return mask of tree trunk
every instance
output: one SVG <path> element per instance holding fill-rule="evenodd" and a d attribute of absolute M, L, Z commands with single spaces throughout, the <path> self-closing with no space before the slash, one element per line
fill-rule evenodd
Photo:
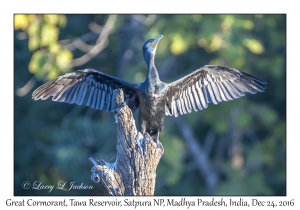
<path fill-rule="evenodd" d="M 162 144 L 158 139 L 154 141 L 147 132 L 143 135 L 137 131 L 133 117 L 133 115 L 129 107 L 125 104 L 124 99 L 123 91 L 120 89 L 114 91 L 115 112 L 114 112 L 117 129 L 117 155 L 115 163 L 109 163 L 103 160 L 96 160 L 91 157 L 88 159 L 95 165 L 91 170 L 92 173 L 91 180 L 97 183 L 102 182 L 110 195 L 120 195 L 127 196 L 132 195 L 136 196 L 147 195 L 154 195 L 156 173 L 156 169 L 160 159 L 164 151 Z"/>

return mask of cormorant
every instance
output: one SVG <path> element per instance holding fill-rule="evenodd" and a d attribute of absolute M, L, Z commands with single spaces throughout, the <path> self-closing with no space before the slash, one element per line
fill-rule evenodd
<path fill-rule="evenodd" d="M 163 128 L 164 119 L 166 115 L 178 117 L 176 116 L 192 112 L 192 110 L 198 111 L 207 108 L 208 103 L 218 104 L 219 102 L 231 100 L 244 96 L 246 92 L 253 94 L 257 93 L 257 91 L 262 92 L 266 89 L 266 82 L 248 74 L 235 69 L 221 66 L 206 65 L 178 80 L 168 84 L 161 81 L 157 70 L 154 63 L 155 54 L 158 43 L 163 36 L 161 35 L 155 39 L 148 40 L 143 46 L 143 53 L 145 61 L 148 67 L 146 78 L 143 83 L 134 84 L 90 68 L 76 71 L 72 73 L 68 73 L 46 83 L 34 91 L 32 96 L 34 100 L 40 99 L 44 100 L 52 96 L 52 101 L 64 102 L 72 104 L 85 105 L 99 110 L 114 111 L 113 100 L 113 89 L 122 88 L 125 96 L 125 101 L 132 111 L 139 108 L 138 119 L 140 132 L 158 136 Z"/>

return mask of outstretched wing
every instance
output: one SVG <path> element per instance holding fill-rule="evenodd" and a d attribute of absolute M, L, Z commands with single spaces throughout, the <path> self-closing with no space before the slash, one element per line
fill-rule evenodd
<path fill-rule="evenodd" d="M 184 114 L 189 113 L 193 110 L 198 111 L 208 107 L 208 103 L 218 104 L 219 102 L 231 100 L 244 96 L 246 92 L 253 94 L 257 93 L 257 91 L 262 92 L 266 89 L 266 82 L 250 75 L 239 71 L 233 68 L 224 67 L 220 66 L 206 65 L 186 76 L 172 83 L 168 84 L 169 88 L 167 94 L 167 101 L 165 109 L 166 111 L 166 115 L 173 115 L 177 117 L 179 112 L 182 116 Z"/>
<path fill-rule="evenodd" d="M 135 91 L 134 84 L 130 83 L 118 78 L 108 75 L 96 70 L 92 69 L 84 69 L 72 73 L 68 73 L 48 82 L 41 86 L 33 92 L 32 98 L 35 100 L 41 99 L 42 100 L 48 99 L 49 97 L 53 97 L 52 100 L 55 101 L 68 103 L 72 104 L 85 105 L 100 110 L 104 109 L 107 111 L 113 111 L 114 107 L 113 90 L 115 89 L 122 88 L 123 89 L 125 101 L 130 108 L 134 111 L 139 105 L 138 98 Z"/>

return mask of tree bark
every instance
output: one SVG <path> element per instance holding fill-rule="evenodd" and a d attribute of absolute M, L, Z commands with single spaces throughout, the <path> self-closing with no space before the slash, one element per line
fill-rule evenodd
<path fill-rule="evenodd" d="M 137 131 L 131 110 L 124 101 L 123 91 L 120 89 L 114 91 L 115 112 L 114 112 L 117 129 L 117 155 L 115 163 L 109 163 L 103 160 L 96 160 L 91 157 L 88 159 L 93 163 L 94 167 L 90 170 L 92 171 L 91 180 L 97 183 L 102 182 L 110 195 L 120 195 L 127 196 L 132 195 L 136 196 L 147 195 L 154 195 L 156 173 L 156 169 L 160 159 L 164 151 L 162 144 L 158 139 L 154 141 L 147 132 L 143 135 Z"/>

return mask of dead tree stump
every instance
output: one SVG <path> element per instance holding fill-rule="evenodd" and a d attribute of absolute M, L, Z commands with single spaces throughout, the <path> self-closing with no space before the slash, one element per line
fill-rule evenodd
<path fill-rule="evenodd" d="M 103 160 L 96 160 L 91 157 L 88 159 L 93 163 L 94 167 L 90 170 L 92 171 L 91 180 L 97 183 L 102 182 L 105 187 L 108 191 L 110 195 L 120 195 L 127 196 L 131 195 L 135 196 L 150 195 L 154 195 L 156 174 L 156 169 L 164 150 L 160 140 L 153 140 L 147 132 L 143 135 L 137 131 L 131 110 L 124 101 L 123 91 L 120 89 L 114 91 L 115 114 L 115 121 L 117 128 L 117 155 L 115 163 L 109 163 Z"/>

